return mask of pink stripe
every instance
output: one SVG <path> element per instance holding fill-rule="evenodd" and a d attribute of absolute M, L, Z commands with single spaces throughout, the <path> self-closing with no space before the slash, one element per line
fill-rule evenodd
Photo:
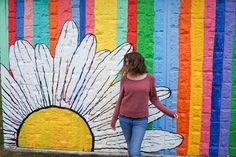
<path fill-rule="evenodd" d="M 58 17 L 59 17 L 58 21 L 58 25 L 59 33 L 61 33 L 61 30 L 66 21 L 71 20 L 72 16 L 71 5 L 71 0 L 58 0 Z"/>
<path fill-rule="evenodd" d="M 208 156 L 209 152 L 210 130 L 210 128 L 211 105 L 212 77 L 212 68 L 213 50 L 214 46 L 215 26 L 215 22 L 216 0 L 206 0 L 205 3 L 205 8 L 204 35 L 204 52 L 203 73 L 203 94 L 202 119 L 201 134 L 200 155 Z"/>
<path fill-rule="evenodd" d="M 25 0 L 24 3 L 24 39 L 28 41 L 29 43 L 33 44 L 33 0 Z"/>
<path fill-rule="evenodd" d="M 94 32 L 94 0 L 87 0 L 86 3 L 86 34 L 89 33 L 93 34 Z"/>

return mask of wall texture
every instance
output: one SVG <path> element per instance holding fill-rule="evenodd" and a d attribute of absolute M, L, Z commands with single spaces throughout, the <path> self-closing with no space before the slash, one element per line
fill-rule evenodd
<path fill-rule="evenodd" d="M 145 58 L 148 71 L 156 77 L 157 93 L 164 104 L 179 114 L 179 118 L 176 122 L 162 113 L 151 104 L 149 104 L 149 126 L 143 142 L 142 151 L 152 153 L 185 155 L 236 156 L 236 69 L 235 0 L 76 0 L 0 0 L 0 7 L 0 36 L 1 66 L 1 79 L 4 137 L 4 147 L 13 149 L 18 147 L 86 151 L 123 152 L 127 149 L 119 123 L 117 125 L 117 133 L 113 132 L 110 127 L 111 118 L 119 93 L 119 77 L 118 72 L 122 65 L 124 54 L 136 51 L 140 52 Z"/>

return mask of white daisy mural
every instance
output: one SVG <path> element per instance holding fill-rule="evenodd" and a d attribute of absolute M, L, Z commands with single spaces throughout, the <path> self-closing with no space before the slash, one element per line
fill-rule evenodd
<path fill-rule="evenodd" d="M 118 121 L 116 132 L 113 132 L 110 126 L 111 118 L 119 93 L 119 77 L 118 72 L 123 65 L 122 61 L 124 54 L 132 52 L 132 46 L 127 43 L 121 45 L 111 52 L 107 50 L 96 52 L 96 39 L 94 35 L 88 34 L 78 46 L 78 31 L 77 27 L 73 21 L 67 21 L 64 26 L 57 44 L 55 58 L 51 57 L 49 49 L 43 44 L 38 44 L 34 47 L 24 40 L 18 40 L 10 48 L 10 65 L 11 73 L 3 66 L 1 66 L 2 78 L 2 93 L 3 115 L 4 137 L 4 144 L 6 148 L 36 148 L 83 151 L 124 152 L 127 148 L 120 126 Z M 181 144 L 183 137 L 175 133 L 159 130 L 147 130 L 142 147 L 142 151 L 147 152 L 152 152 L 161 150 L 174 148 Z M 149 123 L 164 115 L 154 107 L 151 103 L 149 109 Z M 170 95 L 170 90 L 166 87 L 157 87 L 157 92 L 161 100 L 167 99 Z"/>

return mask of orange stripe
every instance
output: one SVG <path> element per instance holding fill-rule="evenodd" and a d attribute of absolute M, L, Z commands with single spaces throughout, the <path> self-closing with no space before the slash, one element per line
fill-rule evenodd
<path fill-rule="evenodd" d="M 178 96 L 177 109 L 179 117 L 178 121 L 177 122 L 177 129 L 178 133 L 182 135 L 184 139 L 182 143 L 177 149 L 177 154 L 182 155 L 186 155 L 187 153 L 188 140 L 189 122 L 189 117 L 190 95 L 190 89 L 191 67 L 191 51 L 190 38 L 191 16 L 191 0 L 181 0 L 180 3 L 180 8 L 179 29 L 179 70 L 178 91 Z"/>
<path fill-rule="evenodd" d="M 58 27 L 58 0 L 51 0 L 49 6 L 50 13 L 49 17 L 50 15 L 50 21 L 49 19 L 50 25 L 50 51 L 53 58 L 55 55 L 55 50 L 57 42 L 59 36 Z"/>

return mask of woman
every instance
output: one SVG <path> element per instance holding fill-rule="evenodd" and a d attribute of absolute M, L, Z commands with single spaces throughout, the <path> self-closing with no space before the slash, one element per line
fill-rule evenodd
<path fill-rule="evenodd" d="M 173 118 L 177 119 L 178 115 L 165 107 L 159 100 L 156 93 L 155 83 L 155 79 L 153 75 L 149 74 L 146 70 L 146 66 L 144 62 L 144 58 L 139 53 L 135 52 L 136 53 L 129 53 L 124 56 L 124 64 L 121 70 L 121 75 L 123 76 L 121 80 L 120 87 L 120 94 L 115 109 L 112 119 L 111 126 L 115 132 L 115 125 L 118 118 L 119 117 L 120 124 L 127 143 L 129 156 L 132 157 L 143 157 L 140 151 L 143 138 L 144 137 L 148 121 L 148 102 L 149 98 L 152 103 L 160 110 L 164 113 Z"/>

